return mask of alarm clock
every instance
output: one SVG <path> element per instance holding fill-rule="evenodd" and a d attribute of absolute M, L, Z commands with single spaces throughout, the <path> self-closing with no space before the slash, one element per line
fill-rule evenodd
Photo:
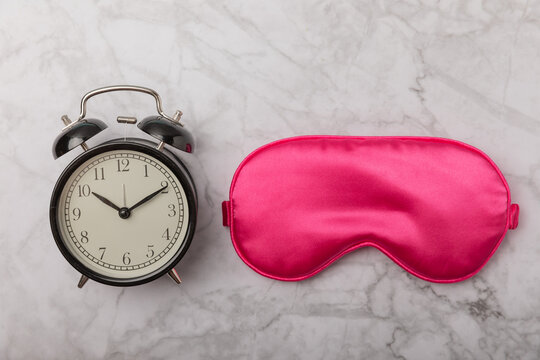
<path fill-rule="evenodd" d="M 50 202 L 50 224 L 55 242 L 65 258 L 81 275 L 78 285 L 79 289 L 90 279 L 104 284 L 116 286 L 131 286 L 145 283 L 167 274 L 178 284 L 182 281 L 174 268 L 187 251 L 194 235 L 197 215 L 197 195 L 194 182 L 186 166 L 168 147 L 191 153 L 193 149 L 193 138 L 180 121 L 182 113 L 178 111 L 171 117 L 164 114 L 159 94 L 150 88 L 126 85 L 105 87 L 93 90 L 84 95 L 81 101 L 79 119 L 73 122 L 65 115 L 61 117 L 65 126 L 53 145 L 53 155 L 55 159 L 78 147 L 84 150 L 64 170 L 55 185 Z M 158 142 L 135 138 L 124 138 L 108 141 L 91 148 L 85 142 L 108 127 L 102 120 L 86 118 L 86 103 L 92 96 L 114 91 L 136 91 L 154 96 L 158 114 L 144 118 L 136 127 L 155 138 Z M 128 126 L 138 123 L 136 117 L 118 116 L 117 121 Z"/>

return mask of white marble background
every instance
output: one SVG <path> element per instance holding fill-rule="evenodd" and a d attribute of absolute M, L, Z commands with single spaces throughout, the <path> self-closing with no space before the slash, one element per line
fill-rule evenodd
<path fill-rule="evenodd" d="M 152 359 L 156 358 L 206 359 L 540 359 L 540 3 L 520 0 L 394 1 L 275 0 L 271 1 L 37 1 L 4 0 L 0 1 L 0 359 Z M 469 143 L 487 152 L 503 171 L 523 212 L 519 229 L 509 234 L 487 266 L 476 277 L 458 284 L 434 284 L 412 277 L 375 249 L 366 249 L 350 254 L 314 278 L 296 284 L 265 279 L 245 266 L 233 250 L 227 230 L 221 226 L 220 202 L 226 198 L 235 167 L 253 149 L 274 139 L 303 134 L 376 135 L 423 135 L 449 137 Z M 192 248 L 177 268 L 185 282 L 178 288 L 166 277 L 141 287 L 121 289 L 90 282 L 81 290 L 77 289 L 78 275 L 57 251 L 48 224 L 48 199 L 59 173 L 79 150 L 53 162 L 50 145 L 61 128 L 60 115 L 76 117 L 81 96 L 91 88 L 123 83 L 149 86 L 161 93 L 167 113 L 182 109 L 186 126 L 196 134 L 196 154 L 188 158 L 200 191 L 200 220 Z M 153 102 L 142 95 L 116 94 L 91 99 L 89 113 L 112 122 L 118 114 L 144 116 L 154 113 Z M 90 145 L 124 133 L 117 124 L 102 137 L 90 141 Z M 130 135 L 142 135 L 134 128 Z"/>

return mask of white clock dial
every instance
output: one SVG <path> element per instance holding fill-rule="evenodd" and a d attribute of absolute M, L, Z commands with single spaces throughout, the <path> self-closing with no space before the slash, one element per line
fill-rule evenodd
<path fill-rule="evenodd" d="M 98 154 L 86 161 L 76 169 L 67 180 L 60 194 L 56 216 L 61 237 L 70 253 L 87 268 L 101 275 L 123 279 L 139 277 L 152 273 L 166 265 L 181 247 L 186 235 L 190 216 L 186 194 L 178 178 L 166 165 L 148 154 L 131 150 L 113 150 Z"/>

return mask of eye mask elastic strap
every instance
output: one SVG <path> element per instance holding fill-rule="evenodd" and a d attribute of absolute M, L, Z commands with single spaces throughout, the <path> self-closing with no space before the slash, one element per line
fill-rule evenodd
<path fill-rule="evenodd" d="M 509 214 L 509 229 L 512 230 L 517 228 L 519 221 L 519 205 L 517 204 L 511 204 Z"/>
<path fill-rule="evenodd" d="M 223 226 L 228 227 L 230 227 L 230 219 L 231 221 L 230 212 L 230 201 L 223 201 L 222 204 L 222 214 Z"/>

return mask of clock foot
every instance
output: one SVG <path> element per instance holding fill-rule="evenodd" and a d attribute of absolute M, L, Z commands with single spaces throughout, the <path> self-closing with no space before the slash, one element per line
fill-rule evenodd
<path fill-rule="evenodd" d="M 84 275 L 82 275 L 79 281 L 77 286 L 79 287 L 77 288 L 82 288 L 88 280 L 89 278 Z"/>
<path fill-rule="evenodd" d="M 182 283 L 180 277 L 177 272 L 173 267 L 168 273 L 169 277 L 178 284 Z"/>

